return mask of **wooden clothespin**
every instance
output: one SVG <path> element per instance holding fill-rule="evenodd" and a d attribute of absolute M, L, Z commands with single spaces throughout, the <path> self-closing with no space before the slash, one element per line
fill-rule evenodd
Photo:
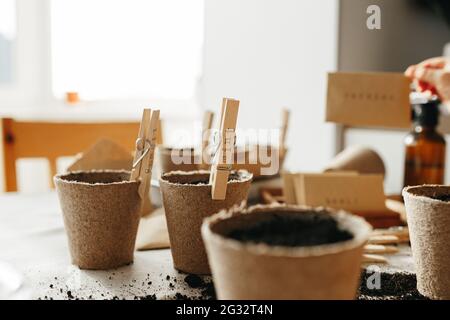
<path fill-rule="evenodd" d="M 202 159 L 203 161 L 208 160 L 207 149 L 207 148 L 209 144 L 210 134 L 210 129 L 211 131 L 214 115 L 214 113 L 210 111 L 205 111 L 203 118 L 202 125 L 202 140 L 201 151 Z"/>
<path fill-rule="evenodd" d="M 288 109 L 283 109 L 282 112 L 282 120 L 280 136 L 280 141 L 279 146 L 280 152 L 284 152 L 285 150 L 285 142 L 287 134 L 288 126 L 289 122 L 290 112 Z"/>
<path fill-rule="evenodd" d="M 133 167 L 131 172 L 130 181 L 140 181 L 138 192 L 142 200 L 149 196 L 149 190 L 154 154 L 154 150 L 156 142 L 159 116 L 159 110 L 154 110 L 152 113 L 151 109 L 144 109 L 138 138 L 136 141 L 136 150 L 133 162 Z"/>
<path fill-rule="evenodd" d="M 162 145 L 164 143 L 163 136 L 163 126 L 162 121 L 159 117 L 158 122 L 158 128 L 156 134 L 156 145 Z"/>
<path fill-rule="evenodd" d="M 210 182 L 212 186 L 212 200 L 224 200 L 226 196 L 228 178 L 232 167 L 234 147 L 235 143 L 235 131 L 239 106 L 239 101 L 237 100 L 227 98 L 223 98 L 222 104 L 219 134 L 220 137 L 219 144 L 216 154 L 214 156 L 214 162 L 211 167 Z"/>

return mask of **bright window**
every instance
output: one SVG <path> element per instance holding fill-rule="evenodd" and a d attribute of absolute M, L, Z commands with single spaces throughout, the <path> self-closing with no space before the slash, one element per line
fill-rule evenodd
<path fill-rule="evenodd" d="M 53 89 L 55 96 L 60 97 L 67 91 L 77 91 L 83 99 L 92 100 L 127 99 L 188 99 L 193 98 L 201 72 L 202 49 L 204 32 L 203 0 L 51 0 L 52 69 Z"/>
<path fill-rule="evenodd" d="M 12 68 L 13 44 L 15 39 L 16 33 L 16 23 L 15 0 L 0 0 L 0 84 L 10 82 L 12 79 Z"/>

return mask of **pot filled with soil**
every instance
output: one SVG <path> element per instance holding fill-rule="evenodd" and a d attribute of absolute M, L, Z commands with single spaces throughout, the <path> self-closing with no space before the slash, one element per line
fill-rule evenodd
<path fill-rule="evenodd" d="M 354 299 L 358 288 L 363 249 L 371 231 L 370 225 L 361 218 L 341 211 L 333 212 L 324 209 L 295 206 L 267 205 L 259 205 L 244 209 L 237 208 L 227 211 L 223 211 L 205 220 L 202 226 L 202 234 L 207 251 L 217 294 L 220 299 Z"/>
<path fill-rule="evenodd" d="M 410 235 L 410 240 L 417 278 L 417 288 L 420 293 L 425 296 L 432 299 L 450 299 L 450 187 L 438 185 L 425 185 L 421 186 L 413 186 L 404 188 L 402 193 L 405 203 L 408 224 Z"/>
<path fill-rule="evenodd" d="M 252 175 L 245 171 L 232 171 L 229 176 L 225 200 L 211 200 L 211 187 L 209 183 L 210 171 L 198 171 L 184 172 L 176 171 L 161 175 L 160 181 L 162 199 L 166 216 L 172 255 L 175 268 L 188 273 L 201 274 L 209 274 L 210 270 L 200 230 L 203 219 L 223 209 L 228 209 L 236 205 L 245 204 L 252 179 Z"/>
<path fill-rule="evenodd" d="M 136 235 L 140 217 L 141 201 L 138 192 L 139 182 L 130 181 L 130 171 L 106 170 L 104 171 L 77 171 L 55 176 L 54 180 L 63 214 L 65 228 L 67 234 L 72 263 L 83 269 L 107 269 L 116 268 L 133 262 L 133 257 Z"/>
<path fill-rule="evenodd" d="M 194 148 L 173 148 L 161 145 L 157 147 L 157 153 L 160 164 L 161 169 L 161 173 L 166 173 L 172 171 L 190 171 L 197 170 L 199 165 L 200 159 L 200 155 L 197 155 Z"/>

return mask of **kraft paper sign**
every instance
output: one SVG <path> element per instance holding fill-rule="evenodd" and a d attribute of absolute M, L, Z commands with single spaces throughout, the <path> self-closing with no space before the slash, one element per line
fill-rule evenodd
<path fill-rule="evenodd" d="M 123 169 L 127 170 L 131 170 L 133 159 L 131 152 L 128 151 L 113 141 L 104 138 L 99 140 L 87 150 L 81 154 L 77 156 L 76 160 L 67 168 L 67 171 L 90 170 L 102 170 L 106 169 L 117 170 Z"/>
<path fill-rule="evenodd" d="M 299 179 L 301 180 L 304 174 L 296 173 L 292 173 L 286 171 L 282 173 L 283 187 L 283 194 L 286 204 L 305 204 L 304 202 L 297 198 L 297 194 L 302 199 L 304 199 L 303 192 L 303 183 L 299 184 L 295 182 Z M 324 176 L 322 175 L 331 176 L 347 176 L 352 175 L 350 176 L 358 175 L 358 171 L 338 171 L 334 172 L 329 172 L 322 174 L 309 174 L 312 175 L 317 175 Z M 296 191 L 298 188 L 298 192 Z"/>
<path fill-rule="evenodd" d="M 295 204 L 311 206 L 315 207 L 322 206 L 359 212 L 382 212 L 387 211 L 383 186 L 383 175 L 362 175 L 352 172 L 346 173 L 305 174 L 290 174 L 288 178 L 290 184 L 294 186 L 295 199 L 292 199 L 292 194 L 290 201 L 295 201 Z"/>
<path fill-rule="evenodd" d="M 411 115 L 409 98 L 410 88 L 410 80 L 402 74 L 398 73 L 338 73 L 328 73 L 327 107 L 326 112 L 326 121 L 352 126 L 382 127 L 401 128 L 409 128 L 411 124 Z"/>

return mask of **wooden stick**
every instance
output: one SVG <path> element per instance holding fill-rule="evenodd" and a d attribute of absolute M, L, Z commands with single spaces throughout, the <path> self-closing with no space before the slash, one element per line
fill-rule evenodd
<path fill-rule="evenodd" d="M 375 236 L 371 236 L 368 241 L 369 244 L 396 244 L 401 242 L 397 236 L 385 235 L 379 235 L 381 236 L 376 235 Z"/>
<path fill-rule="evenodd" d="M 388 262 L 386 258 L 380 255 L 370 254 L 363 254 L 363 263 L 386 263 Z"/>
<path fill-rule="evenodd" d="M 210 159 L 205 157 L 207 157 L 207 148 L 209 144 L 210 134 L 210 133 L 212 126 L 214 115 L 214 113 L 210 111 L 205 111 L 204 113 L 202 125 L 202 141 L 201 150 L 202 160 L 208 160 Z"/>
<path fill-rule="evenodd" d="M 272 196 L 269 191 L 265 190 L 264 189 L 261 193 L 261 195 L 263 199 L 264 203 L 269 204 L 278 203 L 278 202 L 275 197 Z"/>
<path fill-rule="evenodd" d="M 279 149 L 280 147 L 280 152 L 284 152 L 285 150 L 285 142 L 287 134 L 289 121 L 290 113 L 291 112 L 287 109 L 283 109 L 282 112 L 282 122 L 280 136 L 280 142 Z"/>
<path fill-rule="evenodd" d="M 409 231 L 408 227 L 404 227 L 400 226 L 401 227 L 394 227 L 386 229 L 376 229 L 372 232 L 372 236 L 396 236 L 399 240 L 401 242 L 409 242 Z"/>
<path fill-rule="evenodd" d="M 370 244 L 367 244 L 364 248 L 364 253 L 373 254 L 391 254 L 396 253 L 400 250 L 395 246 L 383 245 Z"/>
<path fill-rule="evenodd" d="M 220 130 L 219 132 L 220 136 L 219 147 L 214 159 L 215 163 L 212 165 L 211 169 L 210 182 L 212 186 L 212 200 L 224 200 L 226 196 L 227 185 L 229 173 L 231 170 L 233 150 L 234 151 L 235 131 L 239 106 L 239 101 L 233 99 L 223 98 L 222 105 Z"/>

